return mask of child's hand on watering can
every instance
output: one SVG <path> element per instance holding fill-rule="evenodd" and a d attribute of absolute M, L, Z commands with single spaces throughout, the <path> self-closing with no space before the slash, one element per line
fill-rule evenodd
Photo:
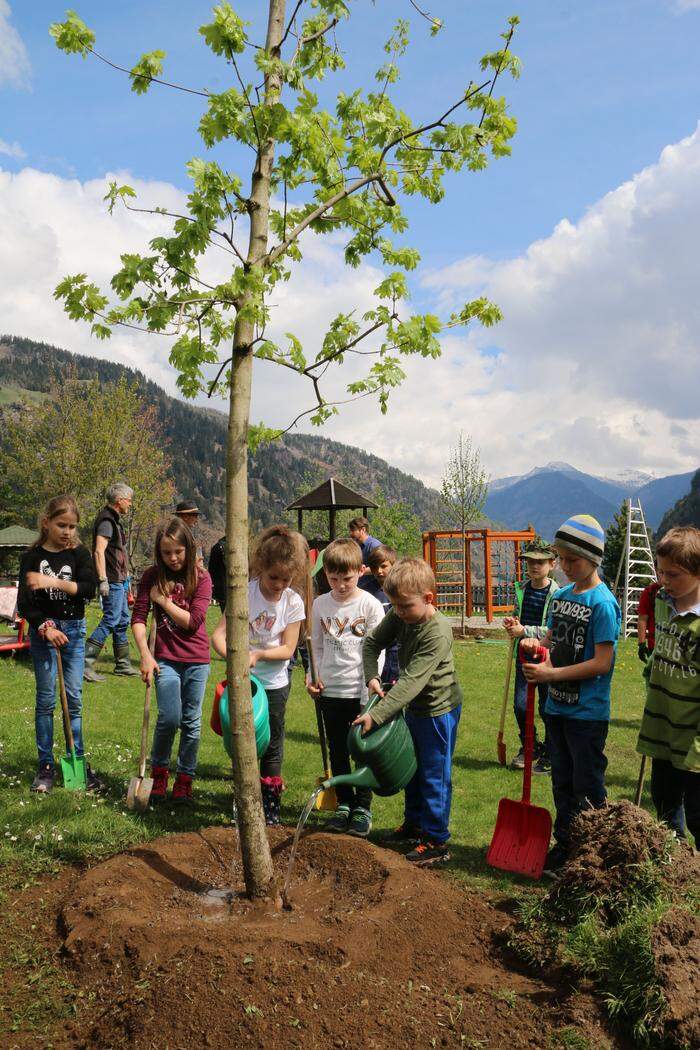
<path fill-rule="evenodd" d="M 374 723 L 370 713 L 361 714 L 353 721 L 352 725 L 361 725 L 361 735 L 366 735 L 372 728 Z"/>
<path fill-rule="evenodd" d="M 516 639 L 522 637 L 526 630 L 517 617 L 505 617 L 503 623 L 505 629 L 510 639 Z"/>
<path fill-rule="evenodd" d="M 368 682 L 367 687 L 370 696 L 374 694 L 378 696 L 380 699 L 384 698 L 385 693 L 384 692 L 380 680 L 375 677 Z"/>

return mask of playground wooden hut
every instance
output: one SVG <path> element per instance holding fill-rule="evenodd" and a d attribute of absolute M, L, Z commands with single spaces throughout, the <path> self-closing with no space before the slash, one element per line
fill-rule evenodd
<path fill-rule="evenodd" d="M 303 533 L 303 511 L 328 511 L 329 521 L 328 538 L 329 542 L 336 538 L 336 514 L 338 510 L 361 510 L 365 517 L 369 508 L 377 508 L 378 504 L 370 498 L 351 489 L 333 477 L 329 477 L 317 487 L 296 500 L 287 507 L 288 511 L 297 511 L 298 531 Z"/>

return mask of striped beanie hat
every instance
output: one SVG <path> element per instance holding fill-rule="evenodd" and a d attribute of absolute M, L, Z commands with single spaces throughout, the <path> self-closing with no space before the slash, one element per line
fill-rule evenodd
<path fill-rule="evenodd" d="M 580 557 L 584 557 L 597 566 L 601 564 L 604 552 L 605 534 L 600 524 L 594 517 L 584 514 L 572 516 L 563 523 L 556 532 L 554 542 L 555 546 L 566 550 Z"/>

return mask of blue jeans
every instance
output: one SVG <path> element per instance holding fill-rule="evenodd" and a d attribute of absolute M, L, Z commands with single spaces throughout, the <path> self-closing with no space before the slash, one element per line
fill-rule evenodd
<path fill-rule="evenodd" d="M 651 765 L 651 795 L 659 820 L 664 822 L 681 837 L 685 837 L 685 824 L 695 840 L 696 849 L 700 849 L 700 773 L 679 769 L 668 760 L 653 758 Z"/>
<path fill-rule="evenodd" d="M 521 745 L 524 747 L 525 739 L 526 710 L 527 704 L 527 682 L 522 669 L 522 665 L 519 660 L 516 667 L 514 694 L 514 712 L 518 726 Z M 544 726 L 544 757 L 548 757 L 549 750 L 547 736 L 547 724 L 545 716 L 545 707 L 548 694 L 548 685 L 540 682 L 537 686 L 538 712 Z M 534 731 L 535 746 L 537 744 L 537 728 L 535 724 Z"/>
<path fill-rule="evenodd" d="M 40 765 L 53 765 L 53 714 L 56 703 L 57 676 L 57 664 L 56 649 L 44 641 L 33 627 L 30 631 L 30 650 L 34 666 L 36 685 L 35 726 L 39 761 Z M 84 753 L 82 735 L 82 687 L 86 630 L 85 619 L 79 620 L 56 620 L 56 625 L 68 638 L 68 643 L 61 648 L 61 655 L 68 706 L 76 754 L 81 757 Z"/>
<path fill-rule="evenodd" d="M 452 762 L 461 710 L 461 704 L 449 712 L 436 717 L 420 717 L 406 712 L 406 723 L 411 735 L 416 753 L 417 771 L 405 789 L 405 801 L 404 822 L 420 828 L 423 835 L 432 842 L 442 844 L 450 838 L 449 825 L 452 791 Z"/>
<path fill-rule="evenodd" d="M 130 624 L 130 615 L 127 598 L 128 588 L 128 580 L 121 583 L 109 583 L 109 596 L 102 598 L 102 619 L 90 636 L 89 641 L 99 646 L 103 646 L 109 635 L 113 633 L 115 645 L 121 645 L 128 644 L 127 630 Z"/>
<path fill-rule="evenodd" d="M 570 825 L 575 816 L 586 807 L 601 808 L 606 802 L 605 771 L 608 765 L 604 750 L 609 725 L 608 721 L 581 719 L 547 715 L 548 740 L 550 751 L 552 786 L 556 815 L 553 833 L 558 844 L 567 847 L 570 837 Z"/>
<path fill-rule="evenodd" d="M 210 669 L 210 664 L 191 664 L 163 659 L 158 659 L 160 673 L 155 677 L 158 714 L 152 742 L 151 765 L 169 768 L 172 748 L 176 732 L 180 729 L 180 740 L 177 765 L 177 772 L 191 776 L 195 774 L 200 737 L 202 704 Z"/>

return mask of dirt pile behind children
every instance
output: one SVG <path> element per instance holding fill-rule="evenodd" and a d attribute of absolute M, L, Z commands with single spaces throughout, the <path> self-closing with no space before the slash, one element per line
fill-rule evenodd
<path fill-rule="evenodd" d="M 536 970 L 590 980 L 601 993 L 612 1021 L 642 1045 L 692 1047 L 700 1045 L 700 919 L 697 912 L 700 899 L 700 859 L 685 843 L 678 843 L 644 811 L 625 801 L 581 814 L 572 827 L 571 853 L 558 881 L 547 894 L 525 905 L 510 944 Z"/>

